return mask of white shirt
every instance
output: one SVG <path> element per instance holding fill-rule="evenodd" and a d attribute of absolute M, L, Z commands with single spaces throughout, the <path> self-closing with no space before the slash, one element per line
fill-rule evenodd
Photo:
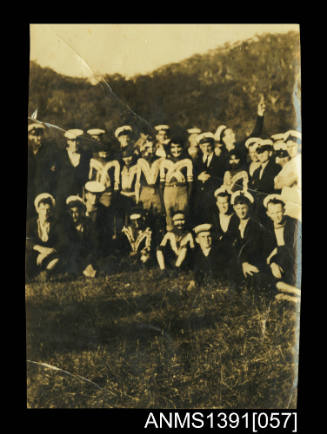
<path fill-rule="evenodd" d="M 223 232 L 225 232 L 229 229 L 228 228 L 232 214 L 228 215 L 229 214 L 219 214 L 219 218 L 221 229 L 222 227 Z"/>
<path fill-rule="evenodd" d="M 40 238 L 43 242 L 47 242 L 49 238 L 50 224 L 48 221 L 41 222 L 38 218 L 38 234 Z"/>
<path fill-rule="evenodd" d="M 209 154 L 208 156 L 208 154 L 204 155 L 203 158 L 203 163 L 205 163 L 207 168 L 208 166 L 209 168 L 213 155 L 215 154 L 213 153 Z"/>
<path fill-rule="evenodd" d="M 280 226 L 282 227 L 274 228 L 274 229 L 276 237 L 278 247 L 279 246 L 283 246 L 285 245 L 284 234 L 284 226 Z"/>
<path fill-rule="evenodd" d="M 77 167 L 79 165 L 81 154 L 74 152 L 69 151 L 71 150 L 67 150 L 68 156 L 73 166 L 73 167 Z"/>

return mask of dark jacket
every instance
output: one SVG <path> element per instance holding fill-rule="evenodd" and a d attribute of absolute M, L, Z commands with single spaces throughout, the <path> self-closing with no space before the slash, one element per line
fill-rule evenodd
<path fill-rule="evenodd" d="M 197 284 L 208 283 L 219 278 L 219 276 L 221 273 L 221 267 L 219 267 L 219 251 L 216 243 L 213 242 L 213 244 L 208 256 L 206 257 L 203 253 L 199 245 L 197 243 L 192 252 L 192 266 L 193 278 Z"/>
<path fill-rule="evenodd" d="M 275 163 L 273 159 L 270 159 L 268 163 L 263 172 L 261 179 L 259 178 L 261 169 L 261 167 L 259 167 L 254 171 L 251 182 L 251 188 L 255 190 L 263 199 L 266 195 L 279 192 L 274 188 L 274 179 L 281 170 L 281 166 Z"/>

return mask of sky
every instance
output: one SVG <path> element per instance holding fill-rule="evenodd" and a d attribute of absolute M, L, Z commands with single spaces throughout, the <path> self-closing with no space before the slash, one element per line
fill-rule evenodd
<path fill-rule="evenodd" d="M 299 31 L 299 26 L 295 24 L 131 24 L 30 24 L 30 59 L 35 61 L 43 67 L 49 67 L 62 74 L 77 77 L 87 77 L 96 82 L 99 75 L 118 73 L 128 77 L 138 74 L 146 74 L 166 64 L 183 60 L 195 54 L 202 54 L 227 42 L 234 42 L 252 37 L 256 34 L 269 33 L 282 33 L 292 30 Z"/>

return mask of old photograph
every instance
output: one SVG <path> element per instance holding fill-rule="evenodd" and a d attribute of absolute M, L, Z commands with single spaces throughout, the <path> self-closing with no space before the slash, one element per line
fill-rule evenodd
<path fill-rule="evenodd" d="M 301 285 L 301 153 L 302 149 L 300 25 L 296 24 L 30 24 L 30 55 L 28 99 L 25 275 L 27 409 L 133 408 L 138 409 L 297 409 L 298 392 Z"/>

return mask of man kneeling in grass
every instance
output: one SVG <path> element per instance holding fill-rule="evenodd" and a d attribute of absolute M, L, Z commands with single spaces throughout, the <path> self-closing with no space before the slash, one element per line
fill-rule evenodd
<path fill-rule="evenodd" d="M 33 217 L 27 222 L 26 235 L 26 276 L 27 280 L 34 279 L 40 272 L 45 279 L 51 274 L 59 269 L 60 261 L 60 235 L 58 229 L 58 223 L 54 217 L 55 199 L 50 193 L 41 193 L 35 198 L 34 203 L 35 209 L 37 213 L 37 217 Z"/>
<path fill-rule="evenodd" d="M 164 236 L 160 244 L 157 248 L 156 255 L 159 266 L 161 271 L 167 270 L 167 268 L 177 270 L 189 268 L 190 262 L 190 252 L 194 247 L 194 242 L 192 234 L 186 227 L 185 213 L 179 211 L 174 213 L 172 217 L 173 227 L 172 231 L 168 231 Z"/>

